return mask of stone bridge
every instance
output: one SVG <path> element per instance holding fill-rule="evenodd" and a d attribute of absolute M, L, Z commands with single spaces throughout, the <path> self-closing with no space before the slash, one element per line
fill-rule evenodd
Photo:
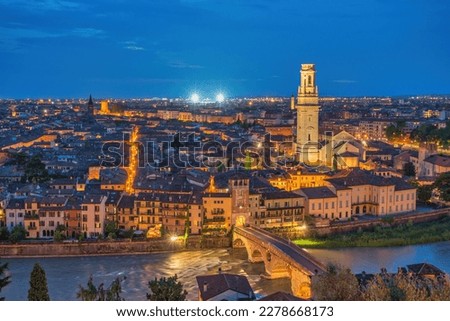
<path fill-rule="evenodd" d="M 264 262 L 265 272 L 263 276 L 270 279 L 283 278 L 290 278 L 292 293 L 296 296 L 306 299 L 312 298 L 311 281 L 312 277 L 325 271 L 324 265 L 309 254 L 295 245 L 284 239 L 264 230 L 253 227 L 235 227 L 233 231 L 233 248 L 246 247 L 249 261 L 254 263 L 259 262 Z"/>

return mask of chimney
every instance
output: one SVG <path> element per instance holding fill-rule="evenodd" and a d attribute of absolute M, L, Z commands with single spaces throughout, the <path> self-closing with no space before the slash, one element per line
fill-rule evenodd
<path fill-rule="evenodd" d="M 208 284 L 209 283 L 205 282 L 203 284 L 203 292 L 207 292 L 208 288 Z"/>

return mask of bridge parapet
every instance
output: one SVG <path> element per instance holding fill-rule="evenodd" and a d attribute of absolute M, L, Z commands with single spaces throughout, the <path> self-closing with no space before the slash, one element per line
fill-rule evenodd
<path fill-rule="evenodd" d="M 264 262 L 265 272 L 262 276 L 271 279 L 289 277 L 291 280 L 291 286 L 293 294 L 307 299 L 312 297 L 311 286 L 311 279 L 312 277 L 325 271 L 324 265 L 310 254 L 290 242 L 268 232 L 257 228 L 251 228 L 235 227 L 233 234 L 233 246 L 246 248 L 250 262 Z"/>

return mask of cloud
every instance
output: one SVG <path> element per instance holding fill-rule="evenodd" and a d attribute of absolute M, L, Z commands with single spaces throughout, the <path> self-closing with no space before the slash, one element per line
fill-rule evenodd
<path fill-rule="evenodd" d="M 145 51 L 145 48 L 138 46 L 132 45 L 128 45 L 130 46 L 125 46 L 124 48 L 129 50 L 136 51 Z"/>
<path fill-rule="evenodd" d="M 0 5 L 3 5 L 13 7 L 17 7 L 24 8 L 30 11 L 42 10 L 43 11 L 64 11 L 77 10 L 81 9 L 84 5 L 80 3 L 71 1 L 59 0 L 0 0 Z"/>
<path fill-rule="evenodd" d="M 28 39 L 43 39 L 67 37 L 96 38 L 100 38 L 104 36 L 104 31 L 102 30 L 91 28 L 78 28 L 57 32 L 52 32 L 43 30 L 27 28 L 16 28 L 0 27 L 0 51 L 18 52 L 23 50 Z"/>
<path fill-rule="evenodd" d="M 334 83 L 346 84 L 357 83 L 357 81 L 355 80 L 340 79 L 338 80 L 333 80 Z"/>
<path fill-rule="evenodd" d="M 168 66 L 172 68 L 187 69 L 202 69 L 205 67 L 200 65 L 194 64 L 190 64 L 186 62 L 182 61 L 170 61 L 168 64 Z"/>
<path fill-rule="evenodd" d="M 105 33 L 103 30 L 92 28 L 76 28 L 72 30 L 71 35 L 80 37 L 84 38 L 103 37 Z"/>
<path fill-rule="evenodd" d="M 128 41 L 121 43 L 125 46 L 122 48 L 134 51 L 145 51 L 145 48 L 141 46 L 140 46 L 134 41 Z"/>

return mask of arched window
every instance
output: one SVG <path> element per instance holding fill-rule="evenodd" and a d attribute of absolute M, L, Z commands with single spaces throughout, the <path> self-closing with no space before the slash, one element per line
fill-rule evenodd
<path fill-rule="evenodd" d="M 357 206 L 355 212 L 355 214 L 359 214 L 360 213 L 360 209 L 359 206 Z"/>
<path fill-rule="evenodd" d="M 367 210 L 366 206 L 363 206 L 363 213 L 366 213 L 367 211 Z"/>
<path fill-rule="evenodd" d="M 308 85 L 311 85 L 312 83 L 312 79 L 311 75 L 308 75 Z"/>

